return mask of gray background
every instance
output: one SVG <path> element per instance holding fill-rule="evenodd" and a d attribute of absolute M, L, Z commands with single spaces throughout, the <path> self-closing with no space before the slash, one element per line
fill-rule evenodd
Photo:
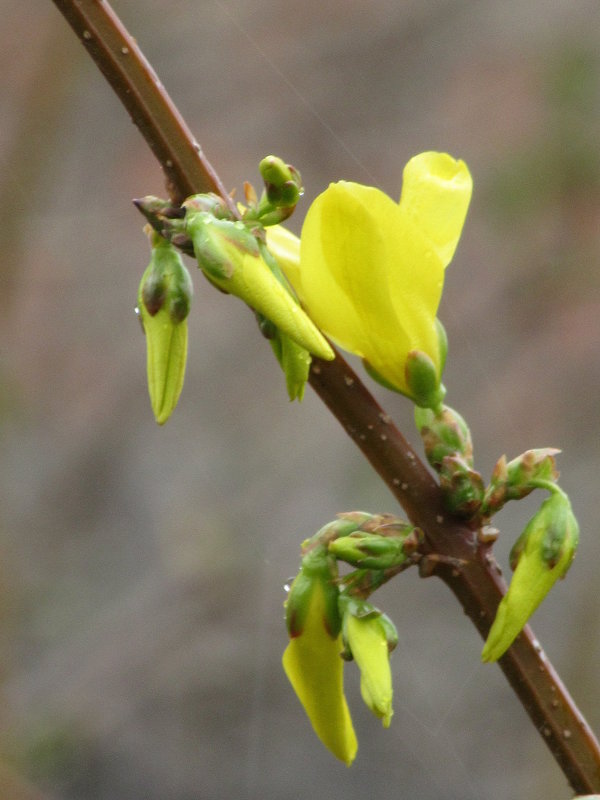
<path fill-rule="evenodd" d="M 187 381 L 177 412 L 163 430 L 154 425 L 145 387 L 145 345 L 132 309 L 149 250 L 131 197 L 164 192 L 161 173 L 127 116 L 50 1 L 3 2 L 0 35 L 0 219 L 0 471 L 0 629 L 1 637 L 0 794 L 8 798 L 42 796 L 59 800 L 192 800 L 416 797 L 466 800 L 570 797 L 570 789 L 496 667 L 479 664 L 481 642 L 442 583 L 408 574 L 375 596 L 399 626 L 400 644 L 393 658 L 396 714 L 388 732 L 362 708 L 354 666 L 348 667 L 348 695 L 361 747 L 351 770 L 335 762 L 317 742 L 281 671 L 283 583 L 297 568 L 300 541 L 343 509 L 397 510 L 390 495 L 310 390 L 301 405 L 288 403 L 279 369 L 243 305 L 212 290 L 196 271 Z M 229 188 L 257 178 L 259 159 L 273 151 L 302 169 L 307 195 L 293 222 L 297 231 L 310 200 L 332 180 L 342 178 L 374 184 L 397 197 L 405 160 L 423 149 L 443 149 L 468 161 L 476 186 L 460 249 L 450 269 L 440 315 L 449 332 L 448 402 L 462 411 L 472 426 L 479 467 L 487 479 L 496 459 L 535 446 L 561 446 L 560 469 L 582 526 L 581 550 L 570 574 L 535 616 L 534 629 L 592 725 L 600 728 L 598 541 L 600 278 L 600 6 L 591 0 L 518 1 L 258 0 L 124 0 L 114 2 Z M 505 565 L 511 543 L 536 505 L 532 499 L 496 518 L 504 533 L 496 552 Z M 413 442 L 410 404 L 373 388 Z"/>

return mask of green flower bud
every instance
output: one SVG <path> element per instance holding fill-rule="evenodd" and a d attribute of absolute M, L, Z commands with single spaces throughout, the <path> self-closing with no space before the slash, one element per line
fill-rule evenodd
<path fill-rule="evenodd" d="M 265 260 L 255 237 L 241 221 L 217 220 L 208 213 L 190 210 L 186 215 L 186 230 L 192 241 L 199 266 L 210 281 L 218 288 L 240 298 L 256 311 L 268 319 L 283 333 L 314 355 L 329 360 L 334 359 L 334 353 L 322 335 L 301 308 L 286 286 L 273 273 Z"/>
<path fill-rule="evenodd" d="M 149 394 L 154 415 L 158 424 L 164 424 L 172 413 L 178 401 L 183 385 L 187 355 L 187 320 L 193 291 L 190 277 L 176 249 L 168 242 L 155 234 L 153 238 L 153 249 L 150 263 L 143 276 L 138 291 L 138 306 L 147 344 L 147 374 Z"/>
<path fill-rule="evenodd" d="M 555 483 L 560 475 L 556 469 L 555 457 L 560 451 L 554 448 L 540 448 L 526 451 L 511 461 L 507 463 L 505 456 L 501 457 L 495 466 L 490 484 L 487 490 L 484 505 L 490 515 L 497 512 L 508 501 L 523 498 L 544 483 Z"/>
<path fill-rule="evenodd" d="M 441 410 L 436 412 L 428 408 L 415 407 L 415 422 L 423 441 L 427 459 L 433 468 L 439 472 L 444 458 L 448 456 L 453 457 L 459 455 L 468 467 L 473 467 L 473 449 L 470 431 L 463 417 L 456 410 L 444 405 Z"/>
<path fill-rule="evenodd" d="M 408 538 L 412 542 L 413 528 L 407 524 L 406 534 L 398 537 L 381 535 L 357 531 L 347 536 L 338 538 L 330 542 L 329 551 L 338 559 L 358 568 L 380 570 L 398 566 L 408 561 L 411 553 L 411 547 L 407 553 L 404 546 Z"/>
<path fill-rule="evenodd" d="M 225 200 L 219 195 L 212 193 L 205 193 L 189 196 L 185 201 L 183 205 L 184 212 L 186 210 L 207 212 L 212 216 L 218 219 L 229 220 L 234 220 L 232 213 Z"/>
<path fill-rule="evenodd" d="M 397 633 L 390 619 L 366 601 L 340 595 L 340 605 L 343 616 L 342 635 L 345 647 L 345 657 L 355 659 L 361 674 L 361 694 L 366 705 L 376 716 L 382 719 L 384 727 L 389 727 L 393 713 L 392 704 L 393 694 L 389 655 L 396 645 L 398 640 Z"/>
<path fill-rule="evenodd" d="M 444 494 L 445 503 L 451 512 L 467 519 L 473 517 L 480 508 L 484 493 L 484 485 L 480 474 L 471 468 L 461 456 L 444 456 L 439 470 L 440 478 L 440 486 Z"/>
<path fill-rule="evenodd" d="M 543 503 L 538 511 L 529 522 L 511 551 L 511 564 L 514 574 L 507 593 L 501 601 L 482 653 L 482 661 L 495 661 L 504 654 L 557 580 L 566 574 L 574 558 L 579 538 L 579 528 L 567 496 L 556 489 Z"/>
<path fill-rule="evenodd" d="M 266 198 L 271 205 L 277 208 L 293 208 L 297 203 L 303 191 L 300 173 L 292 166 L 284 163 L 281 158 L 271 155 L 264 158 L 258 166 L 265 185 Z"/>
<path fill-rule="evenodd" d="M 404 372 L 409 396 L 417 406 L 428 408 L 435 410 L 440 408 L 446 392 L 445 387 L 440 382 L 440 374 L 430 356 L 425 352 L 418 350 L 413 350 L 407 354 Z"/>

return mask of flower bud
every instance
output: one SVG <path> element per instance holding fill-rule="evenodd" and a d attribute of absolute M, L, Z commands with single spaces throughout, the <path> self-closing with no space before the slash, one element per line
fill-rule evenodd
<path fill-rule="evenodd" d="M 482 653 L 482 661 L 495 661 L 504 654 L 557 580 L 565 575 L 573 560 L 578 543 L 579 528 L 567 496 L 556 490 L 543 503 L 538 511 L 529 522 L 511 551 L 511 566 L 515 571 L 506 595 L 502 598 Z"/>
<path fill-rule="evenodd" d="M 340 596 L 340 604 L 343 615 L 342 634 L 346 650 L 345 657 L 355 659 L 361 674 L 361 694 L 366 705 L 376 716 L 382 719 L 384 727 L 389 727 L 393 713 L 392 704 L 393 694 L 389 655 L 396 645 L 398 640 L 397 633 L 391 620 L 370 604 L 365 601 L 345 596 Z"/>
<path fill-rule="evenodd" d="M 435 470 L 439 473 L 444 458 L 448 456 L 453 457 L 459 455 L 468 467 L 473 467 L 473 449 L 470 431 L 463 417 L 456 410 L 444 405 L 440 411 L 434 411 L 429 408 L 415 408 L 415 422 L 423 441 L 427 460 Z"/>
<path fill-rule="evenodd" d="M 410 554 L 405 551 L 404 546 L 407 539 L 412 540 L 411 535 L 415 530 L 408 524 L 406 534 L 401 536 L 387 536 L 357 531 L 347 536 L 335 539 L 329 543 L 329 552 L 338 559 L 358 568 L 366 569 L 381 570 L 401 565 L 409 559 Z"/>
<path fill-rule="evenodd" d="M 218 288 L 240 298 L 256 311 L 268 319 L 285 334 L 314 355 L 329 360 L 334 359 L 334 353 L 322 335 L 301 308 L 286 286 L 274 275 L 264 258 L 256 238 L 241 221 L 218 220 L 206 212 L 189 210 L 186 216 L 186 230 L 192 241 L 199 266 L 210 281 Z"/>
<path fill-rule="evenodd" d="M 283 655 L 284 670 L 307 714 L 315 732 L 322 742 L 337 758 L 350 765 L 356 756 L 357 742 L 343 690 L 343 662 L 340 656 L 342 649 L 339 612 L 337 606 L 338 589 L 334 581 L 336 574 L 335 559 L 328 555 L 323 547 L 318 547 L 303 557 L 301 571 L 292 584 L 286 604 L 286 617 L 291 640 Z"/>
<path fill-rule="evenodd" d="M 147 374 L 149 394 L 154 415 L 158 424 L 164 424 L 175 408 L 183 386 L 187 354 L 187 320 L 193 291 L 190 277 L 177 250 L 168 242 L 154 233 L 151 261 L 142 278 L 138 292 L 138 306 L 147 344 Z"/>
<path fill-rule="evenodd" d="M 556 466 L 555 457 L 560 451 L 554 448 L 540 448 L 526 451 L 511 461 L 507 463 L 505 456 L 501 457 L 495 466 L 490 484 L 487 490 L 484 505 L 490 515 L 497 512 L 509 500 L 521 499 L 529 494 L 543 482 L 555 483 L 559 476 Z"/>
<path fill-rule="evenodd" d="M 452 513 L 468 519 L 474 516 L 480 508 L 484 492 L 484 485 L 480 474 L 469 466 L 461 456 L 456 455 L 452 456 L 448 455 L 443 458 L 439 471 L 440 477 L 440 486 L 444 494 L 445 504 Z"/>
<path fill-rule="evenodd" d="M 264 158 L 259 165 L 259 170 L 265 184 L 265 191 L 268 202 L 275 207 L 293 208 L 303 193 L 301 174 L 292 166 L 284 163 L 281 158 L 271 155 Z"/>

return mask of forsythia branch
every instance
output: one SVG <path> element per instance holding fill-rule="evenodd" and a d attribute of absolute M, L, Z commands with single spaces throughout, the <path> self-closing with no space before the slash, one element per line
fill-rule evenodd
<path fill-rule="evenodd" d="M 424 531 L 427 550 L 441 559 L 427 562 L 452 591 L 485 639 L 506 588 L 485 536 L 458 521 L 446 518 L 441 493 L 431 474 L 346 362 L 338 355 L 331 363 L 315 359 L 309 382 L 385 482 L 412 522 Z M 156 75 L 108 3 L 95 0 L 53 0 L 125 106 L 163 168 L 171 201 L 178 205 L 190 194 L 211 191 L 221 195 L 235 214 L 233 202 Z M 498 663 L 575 791 L 581 793 L 600 792 L 600 746 L 528 626 Z"/>

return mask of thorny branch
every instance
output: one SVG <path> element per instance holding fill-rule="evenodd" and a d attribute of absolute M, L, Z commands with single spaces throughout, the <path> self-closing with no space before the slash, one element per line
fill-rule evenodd
<path fill-rule="evenodd" d="M 428 551 L 442 557 L 435 572 L 451 589 L 482 636 L 486 636 L 506 587 L 489 545 L 478 531 L 446 516 L 439 488 L 421 460 L 339 353 L 334 362 L 314 361 L 309 382 L 401 504 L 411 521 L 424 531 Z M 223 185 L 151 67 L 106 0 L 53 0 L 127 109 L 163 168 L 171 201 L 176 205 L 192 193 L 211 191 L 219 193 L 235 211 Z M 581 794 L 600 792 L 600 745 L 528 626 L 498 663 L 574 790 Z"/>

